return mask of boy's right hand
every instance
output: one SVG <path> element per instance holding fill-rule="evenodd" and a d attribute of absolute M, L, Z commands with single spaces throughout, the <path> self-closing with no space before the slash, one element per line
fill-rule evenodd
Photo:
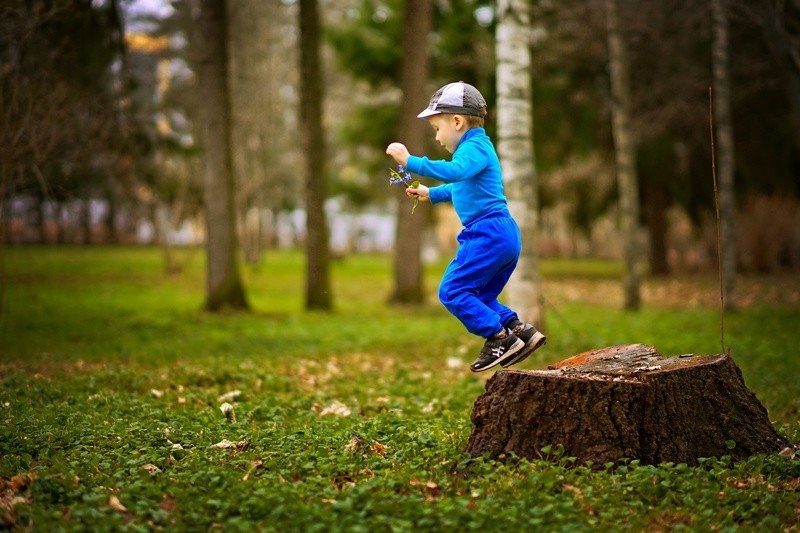
<path fill-rule="evenodd" d="M 405 166 L 407 163 L 410 154 L 406 146 L 401 143 L 397 142 L 393 142 L 388 146 L 386 150 L 386 154 L 390 156 L 399 164 Z"/>
<path fill-rule="evenodd" d="M 420 200 L 421 201 L 429 201 L 430 199 L 429 188 L 424 185 L 420 184 L 416 187 L 409 187 L 405 189 L 405 191 L 408 197 Z"/>

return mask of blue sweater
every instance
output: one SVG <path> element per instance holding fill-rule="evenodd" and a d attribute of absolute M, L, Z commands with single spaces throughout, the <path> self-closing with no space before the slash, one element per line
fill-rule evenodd
<path fill-rule="evenodd" d="M 504 194 L 500 163 L 492 142 L 483 128 L 472 128 L 464 134 L 450 161 L 442 160 L 431 160 L 426 157 L 410 156 L 405 166 L 410 172 L 442 181 L 444 185 L 430 188 L 430 199 L 432 204 L 451 201 L 463 225 L 467 226 L 476 220 L 492 215 L 500 215 L 507 214 L 507 201 Z"/>

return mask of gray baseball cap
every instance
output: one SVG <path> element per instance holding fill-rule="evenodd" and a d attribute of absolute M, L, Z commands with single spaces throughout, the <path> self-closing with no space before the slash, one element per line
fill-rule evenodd
<path fill-rule="evenodd" d="M 417 115 L 418 118 L 426 118 L 433 115 L 445 113 L 469 115 L 481 117 L 485 117 L 486 113 L 486 101 L 478 90 L 472 85 L 460 81 L 445 85 L 437 91 L 432 97 L 427 108 Z"/>

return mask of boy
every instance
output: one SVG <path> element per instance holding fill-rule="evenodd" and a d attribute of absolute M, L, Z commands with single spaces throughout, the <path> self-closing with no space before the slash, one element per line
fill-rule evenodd
<path fill-rule="evenodd" d="M 455 82 L 440 88 L 432 97 L 428 107 L 417 116 L 428 121 L 436 132 L 436 141 L 453 155 L 451 160 L 430 160 L 426 157 L 411 156 L 403 143 L 391 143 L 385 152 L 410 172 L 442 181 L 444 185 L 429 188 L 423 185 L 406 188 L 407 196 L 434 204 L 451 201 L 464 227 L 457 239 L 460 245 L 455 258 L 446 269 L 439 288 L 439 300 L 470 332 L 487 339 L 478 357 L 470 367 L 473 372 L 480 372 L 499 365 L 506 367 L 520 362 L 546 342 L 546 337 L 532 325 L 522 322 L 514 311 L 498 302 L 498 298 L 516 266 L 521 248 L 521 238 L 518 226 L 509 213 L 503 187 L 500 163 L 492 143 L 483 127 L 487 110 L 484 98 L 476 88 L 463 82 Z"/>

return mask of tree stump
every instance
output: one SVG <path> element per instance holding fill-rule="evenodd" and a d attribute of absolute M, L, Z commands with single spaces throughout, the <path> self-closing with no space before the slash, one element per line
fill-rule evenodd
<path fill-rule="evenodd" d="M 474 457 L 488 453 L 493 458 L 512 453 L 530 459 L 545 457 L 541 449 L 547 445 L 564 447 L 564 457 L 575 457 L 578 463 L 591 462 L 597 467 L 624 459 L 638 459 L 643 465 L 667 462 L 697 464 L 699 458 L 729 455 L 737 460 L 754 454 L 779 452 L 790 444 L 776 432 L 769 420 L 767 411 L 745 384 L 740 370 L 729 355 L 663 357 L 652 346 L 633 344 L 610 347 L 584 353 L 550 366 L 544 371 L 512 370 L 496 372 L 486 383 L 486 392 L 475 401 L 471 418 L 474 426 L 465 451 Z"/>

